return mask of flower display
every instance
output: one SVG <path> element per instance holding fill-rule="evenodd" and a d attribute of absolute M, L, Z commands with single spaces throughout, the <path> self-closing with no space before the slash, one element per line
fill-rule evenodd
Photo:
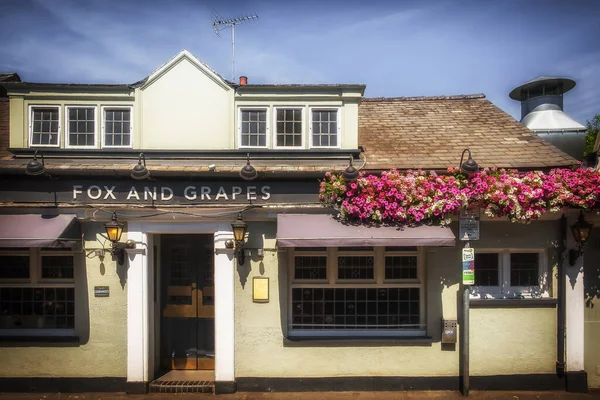
<path fill-rule="evenodd" d="M 547 173 L 539 171 L 521 172 L 502 169 L 485 169 L 480 172 L 466 176 L 456 169 L 448 167 L 448 173 L 443 175 L 430 172 L 410 170 L 401 172 L 396 170 L 385 171 L 378 175 L 369 175 L 362 173 L 356 181 L 346 182 L 341 174 L 327 173 L 320 185 L 320 202 L 334 206 L 339 212 L 339 217 L 344 220 L 354 220 L 363 223 L 383 223 L 407 225 L 426 223 L 446 225 L 461 208 L 482 208 L 487 216 L 506 218 L 513 222 L 527 223 L 538 218 L 547 212 L 557 212 L 565 208 L 579 208 L 600 212 L 600 173 L 589 169 L 554 169 Z"/>

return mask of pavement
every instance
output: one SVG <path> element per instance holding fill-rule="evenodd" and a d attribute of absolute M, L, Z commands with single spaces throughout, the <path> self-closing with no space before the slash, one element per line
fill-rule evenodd
<path fill-rule="evenodd" d="M 451 391 L 399 391 L 395 392 L 271 392 L 249 393 L 239 392 L 234 394 L 220 395 L 216 396 L 212 394 L 167 394 L 157 393 L 142 395 L 129 395 L 121 393 L 80 393 L 76 394 L 62 393 L 0 393 L 0 400 L 165 400 L 169 399 L 180 400 L 292 400 L 300 399 L 321 400 L 423 400 L 427 399 L 460 400 L 559 400 L 585 400 L 600 399 L 600 391 L 591 391 L 587 393 L 568 393 L 561 391 L 471 391 L 468 397 L 463 397 L 459 392 Z"/>

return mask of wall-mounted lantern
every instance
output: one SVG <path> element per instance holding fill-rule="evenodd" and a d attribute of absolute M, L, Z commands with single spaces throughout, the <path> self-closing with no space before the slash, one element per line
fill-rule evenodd
<path fill-rule="evenodd" d="M 112 244 L 111 254 L 117 258 L 118 264 L 123 265 L 125 258 L 125 249 L 127 248 L 131 249 L 135 248 L 135 241 L 129 240 L 125 243 L 120 243 L 124 225 L 122 223 L 118 222 L 116 212 L 113 212 L 111 221 L 105 224 L 105 229 L 108 237 Z"/>
<path fill-rule="evenodd" d="M 40 153 L 41 158 L 41 162 L 39 162 L 37 158 L 38 154 L 38 150 L 36 150 L 34 154 L 34 159 L 29 162 L 26 167 L 26 174 L 32 176 L 43 175 L 46 171 L 44 159 L 42 153 Z"/>
<path fill-rule="evenodd" d="M 353 159 L 351 155 L 348 167 L 345 169 L 342 175 L 347 182 L 350 182 L 356 180 L 359 175 L 359 170 L 356 169 L 353 165 Z"/>
<path fill-rule="evenodd" d="M 574 238 L 578 246 L 578 250 L 570 249 L 569 254 L 569 265 L 574 266 L 577 260 L 583 253 L 584 248 L 589 237 L 593 225 L 585 220 L 583 214 L 582 210 L 576 222 L 570 227 Z"/>
<path fill-rule="evenodd" d="M 235 249 L 237 256 L 239 265 L 243 265 L 245 261 L 245 252 L 243 248 L 244 244 L 245 236 L 247 229 L 247 224 L 243 221 L 241 212 L 239 213 L 237 218 L 232 224 L 232 229 L 234 237 Z"/>

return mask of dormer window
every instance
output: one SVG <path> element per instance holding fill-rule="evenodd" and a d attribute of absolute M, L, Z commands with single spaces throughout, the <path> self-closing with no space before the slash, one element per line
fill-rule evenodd
<path fill-rule="evenodd" d="M 66 106 L 67 124 L 67 130 L 66 134 L 67 142 L 67 147 L 79 148 L 82 147 L 96 147 L 96 119 L 95 121 L 96 110 L 96 106 Z"/>
<path fill-rule="evenodd" d="M 340 147 L 340 142 L 339 138 L 340 136 L 339 109 L 311 109 L 311 122 L 310 127 L 311 143 L 311 147 Z"/>
<path fill-rule="evenodd" d="M 239 141 L 241 147 L 266 147 L 267 145 L 268 128 L 267 119 L 267 108 L 255 108 L 251 109 L 240 109 L 240 116 L 239 132 L 240 136 Z"/>
<path fill-rule="evenodd" d="M 275 147 L 295 147 L 299 148 L 303 147 L 303 108 L 276 108 L 276 138 Z"/>
<path fill-rule="evenodd" d="M 128 106 L 108 106 L 103 108 L 103 147 L 108 148 L 108 147 L 127 148 L 132 147 L 132 108 Z"/>
<path fill-rule="evenodd" d="M 30 145 L 35 146 L 58 147 L 60 144 L 59 140 L 60 136 L 60 106 L 30 106 Z"/>

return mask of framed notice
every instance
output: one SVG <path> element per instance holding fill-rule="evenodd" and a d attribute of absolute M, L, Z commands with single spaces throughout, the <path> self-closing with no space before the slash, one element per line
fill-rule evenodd
<path fill-rule="evenodd" d="M 479 240 L 480 236 L 480 226 L 479 209 L 471 210 L 461 209 L 459 216 L 459 239 L 464 241 L 475 240 Z"/>
<path fill-rule="evenodd" d="M 474 270 L 475 266 L 474 255 L 474 248 L 462 248 L 462 281 L 463 285 L 474 285 L 475 281 Z"/>

